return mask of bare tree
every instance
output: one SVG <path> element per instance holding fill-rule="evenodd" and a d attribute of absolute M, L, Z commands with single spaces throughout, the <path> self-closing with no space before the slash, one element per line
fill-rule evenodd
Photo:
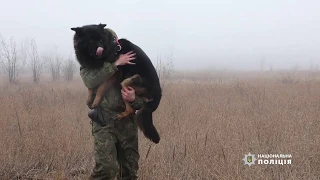
<path fill-rule="evenodd" d="M 29 53 L 30 60 L 32 73 L 33 81 L 34 83 L 38 83 L 40 81 L 40 77 L 42 74 L 43 73 L 44 61 L 39 57 L 38 50 L 36 43 L 36 42 L 33 38 L 30 42 L 30 50 L 28 51 Z"/>
<path fill-rule="evenodd" d="M 51 47 L 52 51 L 45 54 L 43 56 L 44 61 L 48 63 L 48 69 L 50 73 L 53 82 L 54 81 L 60 80 L 61 76 L 61 69 L 63 58 L 61 55 L 60 56 L 57 50 L 57 47 L 55 46 L 56 47 L 52 48 Z"/>
<path fill-rule="evenodd" d="M 158 76 L 159 76 L 160 84 L 161 82 L 161 86 L 163 89 L 165 85 L 171 74 L 173 70 L 173 55 L 171 51 L 170 55 L 165 59 L 167 60 L 165 64 L 160 54 L 157 58 L 157 63 L 155 68 L 156 68 Z"/>
<path fill-rule="evenodd" d="M 54 81 L 56 81 L 60 79 L 61 74 L 60 74 L 62 62 L 62 57 L 60 57 L 57 55 L 54 57 L 49 57 L 49 61 L 48 62 L 50 63 L 49 67 L 50 65 L 50 70 L 53 82 Z"/>
<path fill-rule="evenodd" d="M 66 81 L 71 81 L 73 80 L 76 68 L 76 65 L 74 61 L 72 60 L 74 59 L 69 58 L 66 62 L 63 69 L 63 74 Z"/>
<path fill-rule="evenodd" d="M 8 79 L 10 83 L 15 83 L 24 64 L 26 56 L 26 53 L 24 44 L 21 44 L 21 49 L 18 49 L 15 39 L 11 37 L 8 43 L 0 34 L 0 63 L 2 72 Z"/>

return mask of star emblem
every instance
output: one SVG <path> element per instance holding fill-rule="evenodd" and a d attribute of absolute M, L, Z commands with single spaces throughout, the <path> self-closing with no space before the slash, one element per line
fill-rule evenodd
<path fill-rule="evenodd" d="M 256 163 L 254 162 L 258 159 L 255 158 L 255 154 L 251 154 L 249 151 L 249 154 L 245 155 L 245 157 L 241 160 L 243 160 L 245 165 L 247 164 L 249 167 L 254 164 Z"/>

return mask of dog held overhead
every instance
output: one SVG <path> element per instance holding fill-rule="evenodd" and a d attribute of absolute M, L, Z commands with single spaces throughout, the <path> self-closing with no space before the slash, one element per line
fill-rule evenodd
<path fill-rule="evenodd" d="M 136 113 L 136 120 L 139 128 L 147 138 L 151 140 L 155 143 L 159 143 L 160 139 L 159 135 L 153 124 L 153 118 L 152 114 L 159 106 L 162 96 L 162 91 L 157 73 L 151 61 L 144 51 L 138 46 L 126 39 L 116 39 L 113 31 L 106 28 L 106 24 L 93 24 L 80 27 L 70 28 L 75 32 L 73 40 L 75 52 L 76 56 L 81 68 L 98 69 L 106 62 L 112 63 L 116 61 L 119 55 L 132 51 L 136 54 L 136 59 L 132 61 L 136 65 L 126 65 L 117 67 L 122 75 L 120 80 L 122 86 L 130 86 L 135 90 L 136 94 L 142 97 L 146 102 L 144 106 Z M 97 108 L 103 99 L 105 91 L 114 83 L 119 74 L 115 74 L 97 87 L 93 89 L 88 89 L 87 105 L 93 109 Z M 118 115 L 118 118 L 123 118 L 135 113 L 128 102 L 125 101 L 126 109 Z M 94 101 L 93 99 L 94 93 L 96 94 Z"/>

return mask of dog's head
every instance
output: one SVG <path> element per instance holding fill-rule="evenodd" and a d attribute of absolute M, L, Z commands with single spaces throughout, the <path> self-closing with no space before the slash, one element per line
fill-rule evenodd
<path fill-rule="evenodd" d="M 74 46 L 76 53 L 79 58 L 79 56 L 83 57 L 86 61 L 93 61 L 91 62 L 87 62 L 85 63 L 94 64 L 102 64 L 106 59 L 107 58 L 114 53 L 115 55 L 115 50 L 117 45 L 115 39 L 115 37 L 109 32 L 105 29 L 106 24 L 98 24 L 96 25 L 87 25 L 80 27 L 74 27 L 70 29 L 74 31 L 75 31 L 74 38 Z"/>

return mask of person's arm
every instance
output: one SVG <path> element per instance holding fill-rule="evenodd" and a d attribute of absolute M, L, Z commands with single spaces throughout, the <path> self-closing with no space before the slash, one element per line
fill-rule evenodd
<path fill-rule="evenodd" d="M 135 100 L 134 101 L 130 103 L 131 107 L 135 110 L 138 110 L 142 108 L 145 103 L 145 102 L 143 98 L 139 96 L 135 96 Z"/>
<path fill-rule="evenodd" d="M 121 54 L 117 60 L 112 64 L 107 62 L 104 63 L 102 68 L 96 69 L 91 70 L 91 69 L 84 68 L 80 68 L 80 75 L 84 83 L 87 88 L 94 88 L 100 84 L 104 81 L 112 76 L 118 70 L 117 66 L 120 66 L 128 64 L 135 64 L 131 62 L 131 61 L 135 59 L 135 53 L 132 52 L 134 51 L 131 51 L 125 54 Z"/>
<path fill-rule="evenodd" d="M 144 104 L 146 103 L 142 97 L 135 95 L 135 90 L 131 87 L 123 87 L 121 91 L 122 95 L 122 97 L 124 100 L 129 102 L 131 106 L 134 110 L 138 110 L 143 107 Z"/>
<path fill-rule="evenodd" d="M 104 81 L 112 76 L 118 70 L 117 65 L 106 62 L 102 65 L 104 66 L 98 69 L 94 69 L 80 68 L 80 75 L 83 81 L 85 86 L 88 88 L 94 88 L 100 84 Z"/>

